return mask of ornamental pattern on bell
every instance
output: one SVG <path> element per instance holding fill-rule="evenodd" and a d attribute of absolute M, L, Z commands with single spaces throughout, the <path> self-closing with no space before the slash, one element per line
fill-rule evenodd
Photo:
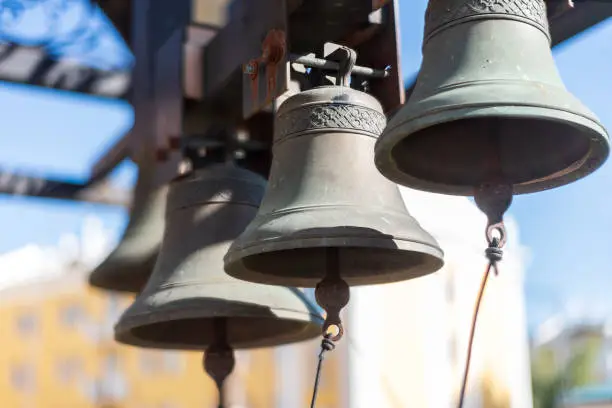
<path fill-rule="evenodd" d="M 342 104 L 325 104 L 323 105 L 307 106 L 290 111 L 277 117 L 275 126 L 276 132 L 275 138 L 280 139 L 290 134 L 319 129 L 344 129 L 357 130 L 373 134 L 377 137 L 382 133 L 386 125 L 386 117 L 382 114 L 373 110 L 361 106 Z"/>
<path fill-rule="evenodd" d="M 441 26 L 454 20 L 481 15 L 486 18 L 486 14 L 507 14 L 525 18 L 532 21 L 548 34 L 549 30 L 547 15 L 547 9 L 544 0 L 429 0 L 425 18 L 425 39 L 435 30 Z"/>

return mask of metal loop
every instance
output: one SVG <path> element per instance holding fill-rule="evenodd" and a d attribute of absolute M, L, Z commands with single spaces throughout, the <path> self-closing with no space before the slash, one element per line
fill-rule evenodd
<path fill-rule="evenodd" d="M 326 320 L 324 324 L 322 332 L 324 336 L 329 336 L 329 339 L 334 342 L 338 342 L 343 336 L 344 332 L 343 324 L 340 322 L 330 322 Z M 333 332 L 333 328 L 337 328 L 337 332 L 335 335 Z"/>
<path fill-rule="evenodd" d="M 336 83 L 338 86 L 342 86 L 346 87 L 350 86 L 350 80 L 353 68 L 356 64 L 357 55 L 355 51 L 347 47 L 342 47 L 337 51 L 341 51 L 345 53 L 344 58 L 340 61 L 338 70 L 336 78 Z"/>
<path fill-rule="evenodd" d="M 497 248 L 503 248 L 505 244 L 507 239 L 507 235 L 504 223 L 502 222 L 487 225 L 486 232 L 486 236 L 488 244 L 491 245 L 497 238 L 498 242 Z M 499 235 L 499 237 L 494 236 L 496 231 Z"/>

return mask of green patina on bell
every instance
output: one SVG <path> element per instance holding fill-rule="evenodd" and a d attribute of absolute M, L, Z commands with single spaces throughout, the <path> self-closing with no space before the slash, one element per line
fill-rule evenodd
<path fill-rule="evenodd" d="M 375 162 L 382 174 L 396 183 L 418 189 L 446 194 L 473 195 L 474 187 L 490 181 L 493 176 L 496 181 L 512 185 L 514 193 L 532 193 L 570 183 L 591 173 L 603 164 L 610 152 L 607 132 L 592 112 L 566 90 L 556 69 L 550 48 L 550 37 L 544 0 L 430 0 L 426 15 L 422 65 L 413 94 L 407 104 L 393 117 L 376 145 Z"/>
<path fill-rule="evenodd" d="M 419 277 L 434 272 L 442 266 L 443 253 L 436 242 L 407 211 L 396 184 L 390 182 L 379 173 L 373 163 L 374 144 L 387 123 L 380 103 L 370 95 L 342 86 L 325 86 L 312 89 L 290 97 L 280 106 L 276 116 L 272 164 L 266 194 L 257 216 L 240 237 L 235 240 L 225 258 L 225 271 L 237 278 L 260 283 L 306 287 L 314 287 L 327 273 L 327 250 L 338 250 L 339 276 L 350 285 L 386 283 Z"/>
<path fill-rule="evenodd" d="M 136 346 L 166 349 L 203 350 L 219 344 L 228 349 L 275 346 L 310 339 L 320 335 L 322 319 L 316 308 L 300 290 L 293 288 L 253 284 L 237 280 L 224 273 L 223 257 L 232 242 L 244 229 L 254 217 L 264 193 L 266 182 L 263 178 L 247 170 L 228 165 L 217 164 L 193 172 L 172 182 L 169 189 L 166 210 L 166 228 L 160 253 L 152 275 L 146 286 L 120 319 L 115 328 L 115 337 L 120 342 Z"/>
<path fill-rule="evenodd" d="M 91 285 L 106 290 L 137 293 L 144 287 L 152 272 L 162 241 L 164 230 L 164 214 L 168 187 L 162 178 L 168 170 L 154 160 L 146 160 L 140 165 L 138 178 L 134 193 L 134 203 L 130 215 L 130 219 L 120 243 L 102 263 L 90 274 L 89 281 Z"/>

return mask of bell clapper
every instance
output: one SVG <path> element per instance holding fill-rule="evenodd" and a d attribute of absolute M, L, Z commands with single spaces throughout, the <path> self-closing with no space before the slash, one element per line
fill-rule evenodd
<path fill-rule="evenodd" d="M 227 340 L 227 318 L 215 318 L 213 323 L 216 336 L 216 341 L 208 347 L 204 355 L 204 368 L 206 372 L 215 382 L 218 390 L 219 400 L 219 408 L 223 408 L 225 406 L 223 385 L 226 379 L 233 371 L 235 364 L 234 352 Z"/>
<path fill-rule="evenodd" d="M 326 249 L 326 273 L 324 279 L 317 284 L 315 291 L 315 298 L 317 302 L 326 312 L 326 318 L 322 330 L 324 336 L 328 336 L 332 341 L 337 342 L 342 338 L 344 331 L 340 315 L 341 310 L 348 304 L 350 297 L 350 290 L 348 285 L 340 276 L 339 248 L 330 247 Z"/>
<path fill-rule="evenodd" d="M 497 237 L 499 248 L 503 247 L 506 241 L 506 233 L 503 218 L 505 213 L 508 209 L 512 201 L 512 186 L 504 183 L 485 183 L 476 188 L 474 198 L 477 206 L 487 217 L 488 221 L 485 233 L 488 244 L 491 245 Z"/>
<path fill-rule="evenodd" d="M 311 408 L 315 407 L 316 400 L 324 355 L 328 351 L 332 351 L 335 347 L 334 343 L 340 340 L 344 333 L 343 325 L 340 316 L 341 310 L 348 304 L 350 297 L 350 289 L 348 285 L 340 276 L 339 248 L 330 247 L 326 249 L 326 273 L 324 279 L 317 284 L 315 291 L 315 296 L 317 303 L 326 311 L 326 318 L 322 330 L 323 337 L 321 345 L 321 350 L 318 356 L 318 362 L 311 404 Z"/>

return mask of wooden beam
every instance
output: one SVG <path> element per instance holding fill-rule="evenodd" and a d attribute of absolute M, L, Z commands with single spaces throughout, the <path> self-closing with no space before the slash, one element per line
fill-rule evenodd
<path fill-rule="evenodd" d="M 604 21 L 612 16 L 612 2 L 603 0 L 592 0 L 586 1 L 574 0 L 574 7 L 565 9 L 567 10 L 551 18 L 550 24 L 550 28 L 553 44 L 553 46 L 560 44 Z"/>
<path fill-rule="evenodd" d="M 106 181 L 93 184 L 88 183 L 82 184 L 53 180 L 6 172 L 0 172 L 0 194 L 6 194 L 22 196 L 66 200 L 72 200 L 109 205 L 130 206 L 132 191 L 123 189 L 116 188 Z"/>
<path fill-rule="evenodd" d="M 126 44 L 130 44 L 131 32 L 132 6 L 133 0 L 92 0 L 92 2 L 96 3 L 106 15 L 122 37 Z"/>
<path fill-rule="evenodd" d="M 129 144 L 131 132 L 129 132 L 122 137 L 118 139 L 114 145 L 99 157 L 92 167 L 90 177 L 90 181 L 96 181 L 104 178 L 118 165 L 129 156 L 130 153 Z"/>
<path fill-rule="evenodd" d="M 49 55 L 43 47 L 26 46 L 8 42 L 0 42 L 0 81 L 19 83 L 75 92 L 110 98 L 124 98 L 130 88 L 131 76 L 129 70 L 106 71 L 89 67 L 67 59 L 55 59 Z"/>

